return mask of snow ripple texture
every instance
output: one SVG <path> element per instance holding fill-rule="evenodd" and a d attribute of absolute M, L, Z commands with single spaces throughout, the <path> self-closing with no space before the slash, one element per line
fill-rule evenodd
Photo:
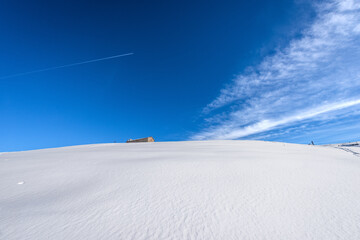
<path fill-rule="evenodd" d="M 0 239 L 178 239 L 328 239 L 360 239 L 360 158 L 353 153 L 360 149 L 353 147 L 350 152 L 330 146 L 313 146 L 256 141 L 206 141 L 200 142 L 139 143 L 127 144 L 100 144 L 0 154 Z"/>

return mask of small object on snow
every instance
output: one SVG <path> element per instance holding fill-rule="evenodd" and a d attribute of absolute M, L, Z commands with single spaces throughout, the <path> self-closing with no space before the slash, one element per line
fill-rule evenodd
<path fill-rule="evenodd" d="M 360 145 L 356 142 L 354 143 L 348 143 L 342 144 L 339 146 L 349 147 L 354 146 L 358 146 Z"/>
<path fill-rule="evenodd" d="M 315 145 L 313 141 L 311 141 L 311 145 Z"/>
<path fill-rule="evenodd" d="M 134 139 L 130 139 L 126 141 L 126 143 L 130 143 L 145 142 L 153 142 L 155 141 L 153 137 L 145 137 L 147 138 Z"/>
<path fill-rule="evenodd" d="M 20 181 L 19 183 L 18 181 L 18 185 L 21 185 L 25 183 L 24 181 Z"/>

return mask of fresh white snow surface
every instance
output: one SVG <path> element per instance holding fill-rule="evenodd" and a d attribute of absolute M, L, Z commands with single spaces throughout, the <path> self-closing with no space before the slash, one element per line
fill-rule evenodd
<path fill-rule="evenodd" d="M 182 142 L 111 144 L 99 144 L 0 154 L 0 239 L 179 239 L 327 239 L 360 239 L 360 155 L 332 146 L 314 146 L 256 141 L 205 141 L 201 142 Z M 351 147 L 350 151 L 359 152 L 360 147 Z"/>

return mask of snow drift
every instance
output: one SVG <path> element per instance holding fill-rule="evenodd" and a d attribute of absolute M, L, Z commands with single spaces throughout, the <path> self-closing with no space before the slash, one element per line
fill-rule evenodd
<path fill-rule="evenodd" d="M 254 141 L 207 141 L 201 142 L 138 143 L 134 144 L 101 144 L 11 153 L 0 153 L 0 239 L 206 239 L 360 239 L 360 168 L 359 147 L 337 146 L 314 146 Z"/>

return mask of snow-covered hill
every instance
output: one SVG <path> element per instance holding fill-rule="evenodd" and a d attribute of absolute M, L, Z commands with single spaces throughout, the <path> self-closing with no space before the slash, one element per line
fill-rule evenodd
<path fill-rule="evenodd" d="M 348 239 L 360 239 L 360 156 L 333 146 L 314 146 L 254 141 L 205 141 L 201 142 L 182 142 L 90 145 L 12 153 L 0 153 L 0 239 L 196 239 Z M 351 151 L 360 152 L 358 147 L 350 146 Z"/>

